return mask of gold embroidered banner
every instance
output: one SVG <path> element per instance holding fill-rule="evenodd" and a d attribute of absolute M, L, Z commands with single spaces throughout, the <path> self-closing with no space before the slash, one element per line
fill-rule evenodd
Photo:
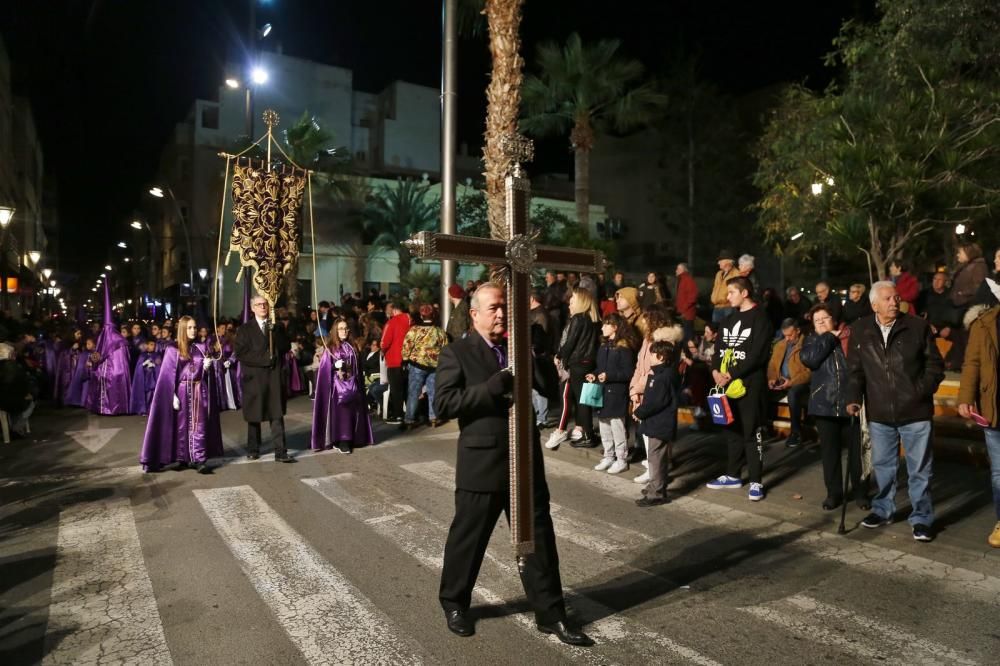
<path fill-rule="evenodd" d="M 306 182 L 305 174 L 296 171 L 281 173 L 275 170 L 268 171 L 251 165 L 241 166 L 237 164 L 234 168 L 232 184 L 234 222 L 229 250 L 238 252 L 242 266 L 254 268 L 253 282 L 258 292 L 270 303 L 272 311 L 281 292 L 281 279 L 292 268 L 299 254 L 299 236 L 298 220 Z"/>

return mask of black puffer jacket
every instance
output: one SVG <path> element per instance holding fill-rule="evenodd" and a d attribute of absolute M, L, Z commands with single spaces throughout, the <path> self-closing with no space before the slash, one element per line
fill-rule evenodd
<path fill-rule="evenodd" d="M 873 314 L 862 318 L 853 325 L 848 357 L 849 381 L 847 404 L 865 402 L 868 419 L 875 422 L 897 425 L 932 419 L 934 411 L 933 395 L 944 377 L 943 363 L 929 326 L 924 319 L 901 313 L 896 320 L 888 337 L 888 344 L 884 344 L 881 331 Z"/>
<path fill-rule="evenodd" d="M 590 370 L 595 365 L 599 339 L 599 333 L 598 324 L 592 321 L 586 313 L 579 313 L 570 317 L 564 342 L 561 346 L 557 355 L 567 369 L 574 367 Z"/>
<path fill-rule="evenodd" d="M 813 416 L 832 417 L 846 417 L 848 377 L 847 362 L 839 339 L 835 334 L 828 332 L 819 335 L 815 334 L 809 335 L 803 343 L 800 354 L 800 361 L 812 371 L 810 379 L 810 395 L 808 407 L 808 413 Z"/>

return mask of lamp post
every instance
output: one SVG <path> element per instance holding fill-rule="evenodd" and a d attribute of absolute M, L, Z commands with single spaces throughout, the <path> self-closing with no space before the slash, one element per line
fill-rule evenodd
<path fill-rule="evenodd" d="M 161 199 L 165 197 L 164 192 L 168 196 L 173 205 L 176 214 L 180 222 L 182 230 L 184 234 L 187 252 L 187 267 L 189 275 L 189 290 L 194 284 L 193 257 L 191 249 L 189 230 L 185 219 L 182 213 L 178 202 L 169 184 L 165 189 L 157 186 L 151 187 L 149 193 L 153 196 Z"/>
<path fill-rule="evenodd" d="M 5 206 L 0 206 L 0 310 L 6 311 L 7 305 L 7 260 L 5 248 L 5 244 L 8 228 L 13 218 L 15 211 L 15 207 Z"/>

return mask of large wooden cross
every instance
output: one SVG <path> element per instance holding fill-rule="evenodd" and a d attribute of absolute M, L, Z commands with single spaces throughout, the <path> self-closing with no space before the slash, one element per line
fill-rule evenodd
<path fill-rule="evenodd" d="M 526 556 L 534 552 L 532 460 L 532 445 L 535 425 L 532 412 L 532 357 L 529 308 L 531 271 L 539 267 L 562 271 L 603 272 L 605 265 L 603 254 L 595 251 L 538 244 L 529 223 L 530 201 L 530 182 L 521 170 L 520 163 L 533 158 L 533 144 L 521 136 L 513 135 L 505 138 L 502 145 L 505 153 L 514 164 L 505 181 L 505 211 L 507 239 L 499 240 L 431 232 L 419 232 L 403 243 L 413 256 L 423 259 L 454 260 L 467 263 L 483 263 L 504 268 L 507 293 L 508 365 L 514 377 L 512 404 L 509 415 L 510 479 L 510 514 L 512 541 L 519 566 L 523 568 Z"/>

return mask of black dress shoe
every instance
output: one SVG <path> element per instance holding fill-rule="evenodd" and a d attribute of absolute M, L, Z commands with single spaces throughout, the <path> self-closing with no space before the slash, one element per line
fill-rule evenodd
<path fill-rule="evenodd" d="M 842 501 L 840 498 L 833 497 L 829 497 L 825 498 L 822 504 L 822 508 L 827 511 L 830 511 L 835 509 L 841 505 Z"/>
<path fill-rule="evenodd" d="M 536 624 L 537 629 L 543 633 L 556 635 L 560 641 L 566 644 L 575 646 L 588 647 L 594 645 L 594 641 L 583 632 L 570 625 L 565 621 L 560 621 L 548 624 Z"/>
<path fill-rule="evenodd" d="M 351 446 L 347 442 L 342 442 L 338 444 L 338 449 L 341 453 L 346 454 L 351 454 L 352 450 Z"/>
<path fill-rule="evenodd" d="M 260 457 L 258 453 L 248 453 L 246 457 L 247 461 L 255 461 L 259 459 Z"/>
<path fill-rule="evenodd" d="M 653 498 L 643 497 L 635 500 L 635 504 L 639 507 L 643 508 L 657 506 L 670 503 L 670 498 L 665 496 L 663 497 Z"/>
<path fill-rule="evenodd" d="M 463 637 L 472 636 L 475 632 L 474 625 L 468 616 L 466 611 L 458 610 L 445 611 L 448 629 L 457 635 Z"/>
<path fill-rule="evenodd" d="M 213 468 L 209 467 L 207 463 L 199 463 L 196 469 L 198 474 L 213 474 Z"/>
<path fill-rule="evenodd" d="M 275 453 L 275 461 L 283 463 L 293 463 L 297 462 L 294 457 L 290 457 L 287 453 L 279 455 Z"/>

